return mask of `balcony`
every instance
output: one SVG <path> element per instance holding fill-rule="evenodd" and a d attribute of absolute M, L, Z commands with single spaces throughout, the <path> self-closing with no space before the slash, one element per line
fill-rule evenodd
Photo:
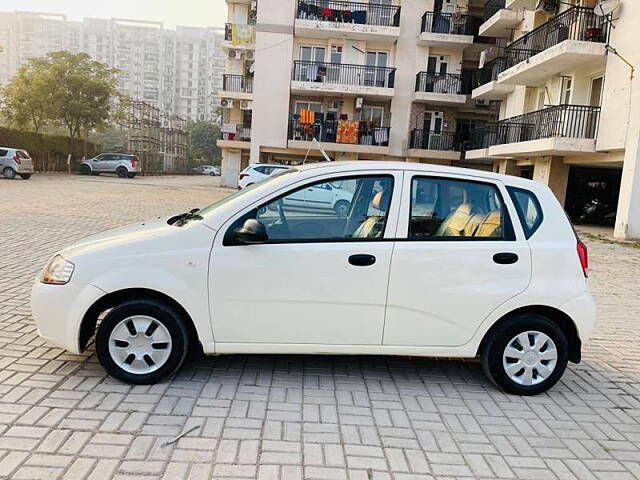
<path fill-rule="evenodd" d="M 510 38 L 513 29 L 521 23 L 522 19 L 522 14 L 518 11 L 505 8 L 505 0 L 489 0 L 485 3 L 484 14 L 484 23 L 480 26 L 479 33 L 485 36 L 504 38 Z"/>
<path fill-rule="evenodd" d="M 251 133 L 251 127 L 240 124 L 223 124 L 221 129 L 222 139 L 217 140 L 217 146 L 221 148 L 250 149 Z"/>
<path fill-rule="evenodd" d="M 572 155 L 595 152 L 595 140 L 597 133 L 600 107 L 567 104 L 554 106 L 503 120 L 471 131 L 467 158 L 556 155 Z"/>
<path fill-rule="evenodd" d="M 301 61 L 297 59 L 294 64 L 292 84 L 291 89 L 293 93 L 336 95 L 351 95 L 388 98 L 392 98 L 396 68 L 347 64 Z"/>
<path fill-rule="evenodd" d="M 418 44 L 424 46 L 448 47 L 453 48 L 464 49 L 474 43 L 474 37 L 478 35 L 478 29 L 481 22 L 481 18 L 455 13 L 425 12 L 422 18 L 421 29 L 421 33 L 418 39 Z"/>
<path fill-rule="evenodd" d="M 497 57 L 487 62 L 476 72 L 475 79 L 476 80 L 472 94 L 472 98 L 480 100 L 501 100 L 505 99 L 507 95 L 513 91 L 515 87 L 511 84 L 497 84 L 498 74 L 505 70 L 506 61 L 506 57 Z"/>
<path fill-rule="evenodd" d="M 604 68 L 606 59 L 606 46 L 609 36 L 609 24 L 607 20 L 594 14 L 592 8 L 574 7 L 567 10 L 513 42 L 505 48 L 505 70 L 498 75 L 498 83 L 505 83 L 535 86 L 542 86 L 550 76 L 577 69 L 591 69 Z"/>
<path fill-rule="evenodd" d="M 228 23 L 225 24 L 225 29 L 224 42 L 220 43 L 223 49 L 233 49 L 250 50 L 255 47 L 255 38 L 256 30 L 255 23 L 250 22 L 246 24 Z"/>
<path fill-rule="evenodd" d="M 413 129 L 410 134 L 409 149 L 407 155 L 411 157 L 426 158 L 453 161 L 460 159 L 461 143 L 460 135 L 455 132 L 447 131 L 426 131 L 422 129 Z"/>
<path fill-rule="evenodd" d="M 440 105 L 464 105 L 467 100 L 467 93 L 471 93 L 469 81 L 463 81 L 463 74 L 443 74 L 435 72 L 423 72 L 416 74 L 414 101 Z"/>
<path fill-rule="evenodd" d="M 308 0 L 298 0 L 295 27 L 295 33 L 296 37 L 319 38 L 346 38 L 354 40 L 376 41 L 386 43 L 392 43 L 396 41 L 399 35 L 400 15 L 400 6 L 346 1 Z"/>
<path fill-rule="evenodd" d="M 305 150 L 309 148 L 314 138 L 328 151 L 350 153 L 389 154 L 388 144 L 390 133 L 389 127 L 372 126 L 370 122 L 323 120 L 307 124 L 301 123 L 299 117 L 295 116 L 290 120 L 288 136 L 289 140 L 288 144 L 289 148 L 299 148 Z"/>
<path fill-rule="evenodd" d="M 253 91 L 253 77 L 249 77 L 241 75 L 227 74 L 223 74 L 223 88 L 218 94 L 219 97 L 230 98 L 242 100 L 251 100 Z"/>

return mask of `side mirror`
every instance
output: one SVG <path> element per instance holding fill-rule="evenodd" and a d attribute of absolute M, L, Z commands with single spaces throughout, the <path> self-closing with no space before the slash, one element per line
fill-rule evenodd
<path fill-rule="evenodd" d="M 268 239 L 268 237 L 265 226 L 259 221 L 255 219 L 247 219 L 242 226 L 234 231 L 234 238 L 238 244 L 258 244 L 265 243 Z"/>

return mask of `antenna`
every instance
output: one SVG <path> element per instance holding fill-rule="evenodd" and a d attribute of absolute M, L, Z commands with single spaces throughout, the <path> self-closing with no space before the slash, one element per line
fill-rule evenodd
<path fill-rule="evenodd" d="M 620 3 L 620 0 L 600 0 L 596 5 L 593 10 L 595 15 L 599 16 L 604 17 L 614 12 L 618 7 Z"/>

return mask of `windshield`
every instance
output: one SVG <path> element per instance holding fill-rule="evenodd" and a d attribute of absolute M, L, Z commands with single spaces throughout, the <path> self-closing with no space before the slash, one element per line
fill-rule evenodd
<path fill-rule="evenodd" d="M 260 182 L 248 186 L 198 211 L 198 214 L 203 216 L 228 203 L 248 193 L 265 187 L 275 179 L 288 174 L 299 172 L 294 168 L 289 169 L 277 173 Z"/>

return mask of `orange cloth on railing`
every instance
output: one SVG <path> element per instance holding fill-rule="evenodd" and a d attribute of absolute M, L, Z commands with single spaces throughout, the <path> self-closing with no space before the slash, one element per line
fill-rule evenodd
<path fill-rule="evenodd" d="M 315 112 L 311 110 L 303 109 L 301 109 L 300 114 L 300 123 L 304 125 L 307 124 L 311 124 L 315 122 Z"/>
<path fill-rule="evenodd" d="M 340 120 L 338 123 L 336 138 L 337 143 L 350 144 L 358 144 L 358 121 L 352 121 Z"/>

